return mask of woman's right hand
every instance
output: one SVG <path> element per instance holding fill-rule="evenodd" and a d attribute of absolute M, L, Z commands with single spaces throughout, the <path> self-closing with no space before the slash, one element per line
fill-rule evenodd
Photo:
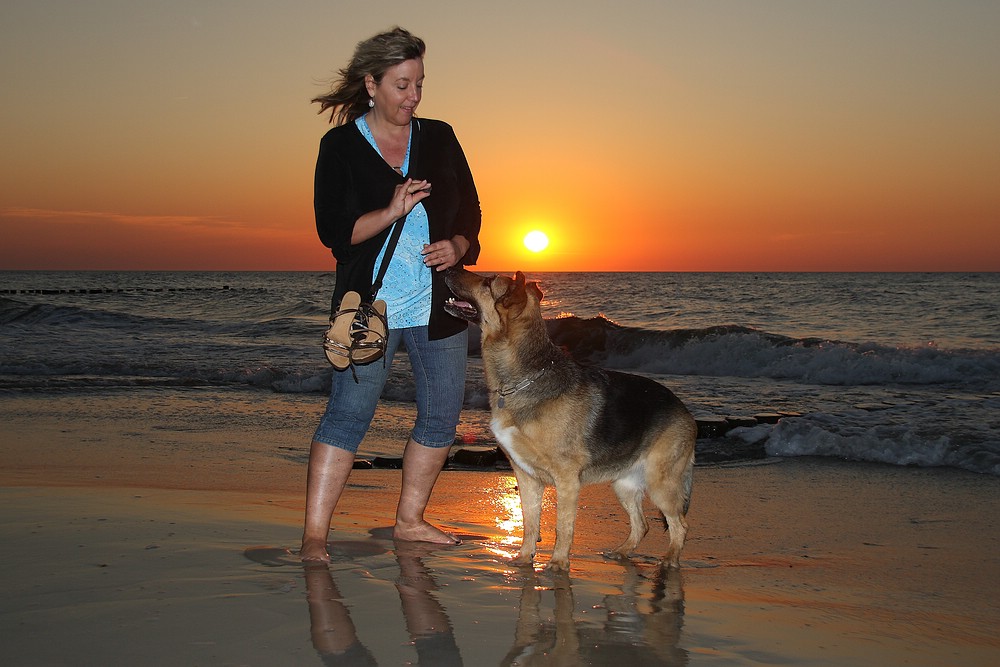
<path fill-rule="evenodd" d="M 416 180 L 408 178 L 401 184 L 396 186 L 392 200 L 387 208 L 391 212 L 394 221 L 409 214 L 416 205 L 431 194 L 431 184 L 425 180 Z"/>
<path fill-rule="evenodd" d="M 356 220 L 352 233 L 351 241 L 352 245 L 358 244 L 371 238 L 390 226 L 397 220 L 409 214 L 415 205 L 431 194 L 431 184 L 425 180 L 418 180 L 408 179 L 396 187 L 392 199 L 384 209 L 379 209 L 366 213 Z"/>

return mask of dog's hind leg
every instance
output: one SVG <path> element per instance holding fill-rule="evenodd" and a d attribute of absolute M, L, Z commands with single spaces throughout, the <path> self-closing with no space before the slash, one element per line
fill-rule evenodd
<path fill-rule="evenodd" d="M 679 567 L 681 553 L 685 540 L 688 527 L 686 514 L 690 500 L 693 476 L 693 452 L 686 460 L 676 461 L 661 479 L 651 480 L 648 491 L 651 499 L 664 516 L 669 531 L 670 543 L 667 551 L 662 561 L 669 567 Z"/>
<path fill-rule="evenodd" d="M 627 557 L 636 547 L 648 531 L 648 522 L 642 510 L 642 502 L 645 495 L 645 489 L 633 476 L 626 476 L 613 482 L 612 487 L 619 501 L 628 514 L 630 525 L 630 533 L 626 540 L 614 550 L 614 554 L 623 559 Z"/>
<path fill-rule="evenodd" d="M 549 563 L 546 567 L 554 572 L 569 571 L 569 556 L 574 534 L 574 527 L 579 501 L 580 481 L 577 477 L 567 476 L 555 480 L 557 499 L 556 539 L 552 556 Z"/>
<path fill-rule="evenodd" d="M 663 562 L 669 567 L 679 568 L 680 564 L 680 555 L 685 541 L 688 525 L 684 514 L 677 512 L 664 512 L 664 517 L 668 525 L 670 540 L 670 544 L 667 552 L 663 558 Z"/>
<path fill-rule="evenodd" d="M 533 561 L 540 536 L 541 508 L 545 488 L 543 483 L 515 464 L 511 464 L 517 480 L 522 513 L 523 533 L 521 549 L 512 562 L 519 565 L 530 565 Z"/>

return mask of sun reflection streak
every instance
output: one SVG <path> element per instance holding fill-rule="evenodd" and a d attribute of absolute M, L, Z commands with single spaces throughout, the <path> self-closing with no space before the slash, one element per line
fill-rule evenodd
<path fill-rule="evenodd" d="M 503 547 L 519 546 L 523 529 L 523 521 L 516 481 L 513 476 L 504 476 L 498 478 L 495 485 L 492 489 L 484 489 L 489 499 L 488 503 L 494 525 L 503 533 L 498 539 L 498 546 Z M 498 555 L 508 555 L 508 552 L 497 549 Z"/>

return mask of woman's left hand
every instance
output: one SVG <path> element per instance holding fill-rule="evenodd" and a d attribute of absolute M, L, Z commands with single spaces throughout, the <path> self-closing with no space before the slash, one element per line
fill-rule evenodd
<path fill-rule="evenodd" d="M 457 264 L 469 249 L 469 242 L 462 236 L 458 235 L 450 239 L 425 245 L 421 252 L 425 266 L 433 268 L 437 271 L 442 271 Z"/>

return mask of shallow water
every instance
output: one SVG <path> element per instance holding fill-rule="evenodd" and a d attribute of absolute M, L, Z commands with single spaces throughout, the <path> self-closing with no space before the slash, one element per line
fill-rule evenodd
<path fill-rule="evenodd" d="M 785 469 L 780 464 L 701 474 L 700 498 L 745 510 L 738 516 L 695 506 L 693 535 L 679 571 L 662 569 L 656 560 L 666 538 L 653 530 L 629 562 L 607 561 L 598 551 L 623 535 L 622 517 L 604 503 L 611 491 L 584 493 L 571 573 L 555 574 L 541 569 L 552 544 L 548 518 L 536 569 L 510 566 L 519 530 L 501 501 L 514 490 L 511 478 L 499 474 L 459 473 L 462 480 L 476 481 L 474 500 L 453 477 L 440 487 L 433 511 L 453 517 L 448 526 L 466 539 L 459 547 L 395 543 L 387 536 L 395 476 L 390 473 L 358 473 L 352 513 L 338 516 L 330 545 L 331 567 L 302 566 L 288 550 L 299 533 L 300 499 L 278 495 L 131 489 L 5 488 L 0 526 L 12 548 L 0 622 L 16 629 L 0 652 L 10 664 L 178 664 L 309 665 L 321 663 L 400 665 L 620 665 L 625 658 L 635 665 L 893 665 L 988 664 L 1000 648 L 993 634 L 997 612 L 987 593 L 971 594 L 996 557 L 950 546 L 949 538 L 968 529 L 950 524 L 951 506 L 932 511 L 890 498 L 874 528 L 858 522 L 858 515 L 801 521 L 790 531 L 774 511 L 789 517 L 812 512 L 785 498 L 777 507 L 751 499 L 809 483 L 812 474 L 837 488 L 857 476 L 856 498 L 886 499 L 883 491 L 906 474 L 854 473 L 848 466 Z M 974 475 L 955 473 L 942 479 L 919 475 L 934 497 L 984 499 L 990 491 Z M 821 505 L 840 501 L 821 492 L 809 497 Z M 988 547 L 995 531 L 975 538 L 978 547 Z"/>

